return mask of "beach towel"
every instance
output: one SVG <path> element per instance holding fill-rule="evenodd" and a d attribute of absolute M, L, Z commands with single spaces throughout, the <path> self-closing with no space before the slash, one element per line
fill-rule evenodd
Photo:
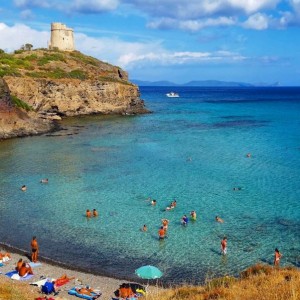
<path fill-rule="evenodd" d="M 18 280 L 22 280 L 20 281 L 27 280 L 33 277 L 33 274 L 29 274 L 25 277 L 20 277 L 17 271 L 12 271 L 5 274 L 5 275 L 11 278 L 11 279 Z"/>
<path fill-rule="evenodd" d="M 38 267 L 42 265 L 40 262 L 34 263 L 35 262 L 30 262 L 29 264 L 31 268 L 33 268 Z"/>
<path fill-rule="evenodd" d="M 47 281 L 55 281 L 55 279 L 47 278 L 43 278 L 45 279 L 42 279 L 38 281 L 31 283 L 29 284 L 32 285 L 40 287 L 44 285 Z"/>
<path fill-rule="evenodd" d="M 95 291 L 95 293 L 90 293 L 92 294 L 91 296 L 83 294 L 81 294 L 76 291 L 76 287 L 73 288 L 68 291 L 68 294 L 76 296 L 80 298 L 91 300 L 95 299 L 101 296 L 101 292 L 99 291 Z"/>

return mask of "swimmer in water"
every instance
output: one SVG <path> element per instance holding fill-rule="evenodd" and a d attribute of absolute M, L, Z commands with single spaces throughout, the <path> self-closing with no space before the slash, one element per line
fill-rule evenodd
<path fill-rule="evenodd" d="M 251 153 L 247 153 L 246 156 L 248 158 L 252 157 L 251 156 Z"/>
<path fill-rule="evenodd" d="M 91 211 L 88 209 L 86 211 L 86 217 L 88 218 L 92 217 Z"/>
<path fill-rule="evenodd" d="M 228 254 L 227 253 L 227 237 L 224 237 L 221 242 L 221 253 L 224 255 Z"/>
<path fill-rule="evenodd" d="M 195 221 L 197 217 L 197 215 L 195 211 L 194 210 L 190 212 L 191 218 L 191 219 Z"/>
<path fill-rule="evenodd" d="M 23 185 L 21 188 L 22 191 L 26 191 L 27 189 L 26 185 Z"/>
<path fill-rule="evenodd" d="M 157 204 L 157 201 L 153 199 L 151 202 L 151 205 L 154 206 Z"/>
<path fill-rule="evenodd" d="M 46 179 L 42 179 L 41 178 L 40 183 L 44 183 L 44 184 L 48 183 L 48 178 L 44 178 Z"/>
<path fill-rule="evenodd" d="M 280 263 L 280 258 L 281 260 L 282 255 L 279 251 L 277 247 L 275 250 L 274 259 L 274 266 L 277 266 L 278 267 Z"/>
<path fill-rule="evenodd" d="M 188 224 L 188 220 L 189 221 L 187 216 L 185 215 L 184 215 L 181 220 L 182 224 L 182 225 L 186 226 Z"/>
<path fill-rule="evenodd" d="M 141 231 L 146 232 L 147 230 L 147 225 L 146 227 L 145 223 L 141 229 Z"/>
<path fill-rule="evenodd" d="M 98 213 L 96 209 L 93 209 L 93 217 L 97 217 L 98 215 Z"/>
<path fill-rule="evenodd" d="M 216 215 L 215 220 L 220 223 L 224 223 L 224 220 L 222 219 L 218 216 L 217 217 Z"/>

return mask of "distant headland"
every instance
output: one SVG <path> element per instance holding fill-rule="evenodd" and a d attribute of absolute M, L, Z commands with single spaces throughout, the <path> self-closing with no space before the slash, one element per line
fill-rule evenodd
<path fill-rule="evenodd" d="M 73 37 L 73 30 L 60 23 L 51 23 L 51 41 L 48 48 L 32 50 L 33 45 L 27 44 L 10 54 L 0 49 L 0 122 L 1 126 L 0 139 L 28 135 L 39 134 L 57 128 L 57 122 L 61 117 L 94 114 L 116 114 L 125 115 L 140 114 L 149 112 L 140 98 L 140 94 L 138 86 L 129 81 L 127 72 L 118 67 L 83 54 L 75 50 L 75 45 Z M 56 127 L 52 124 L 55 119 Z M 14 118 L 11 117 L 14 111 Z"/>

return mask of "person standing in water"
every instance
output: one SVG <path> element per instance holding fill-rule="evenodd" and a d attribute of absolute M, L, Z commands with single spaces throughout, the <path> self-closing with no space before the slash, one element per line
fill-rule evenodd
<path fill-rule="evenodd" d="M 31 261 L 35 263 L 37 262 L 38 258 L 38 253 L 39 249 L 37 239 L 36 241 L 36 236 L 33 236 L 33 237 L 31 241 Z"/>
<path fill-rule="evenodd" d="M 282 255 L 279 251 L 277 247 L 275 250 L 274 257 L 274 266 L 279 266 L 281 257 L 282 257 Z"/>
<path fill-rule="evenodd" d="M 226 236 L 222 239 L 221 244 L 221 253 L 224 255 L 228 254 L 227 253 L 227 238 Z"/>

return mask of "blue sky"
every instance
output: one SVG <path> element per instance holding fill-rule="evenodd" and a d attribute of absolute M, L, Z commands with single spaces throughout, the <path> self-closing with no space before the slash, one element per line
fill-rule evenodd
<path fill-rule="evenodd" d="M 89 0 L 7 0 L 0 3 L 0 48 L 8 52 L 19 49 L 22 44 L 30 43 L 36 48 L 47 47 L 50 36 L 50 22 L 61 22 L 74 29 L 76 49 L 83 53 L 121 67 L 129 73 L 129 78 L 150 81 L 167 80 L 180 83 L 196 80 L 211 80 L 238 81 L 253 83 L 273 83 L 278 82 L 282 85 L 300 85 L 300 0 Z"/>

